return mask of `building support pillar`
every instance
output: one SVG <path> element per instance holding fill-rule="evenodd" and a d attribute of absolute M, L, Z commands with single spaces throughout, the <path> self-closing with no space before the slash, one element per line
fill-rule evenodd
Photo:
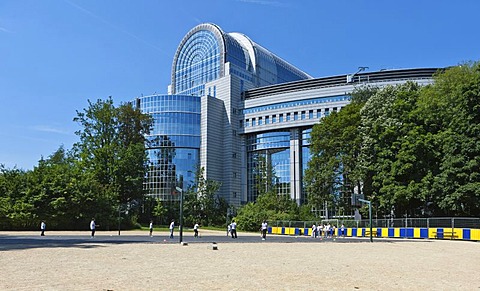
<path fill-rule="evenodd" d="M 290 134 L 290 193 L 291 199 L 295 201 L 300 206 L 303 197 L 302 190 L 302 173 L 303 175 L 302 166 L 302 138 L 300 129 L 291 129 Z"/>

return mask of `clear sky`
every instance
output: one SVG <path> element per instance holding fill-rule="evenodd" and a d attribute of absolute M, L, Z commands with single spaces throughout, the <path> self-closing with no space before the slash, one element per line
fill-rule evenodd
<path fill-rule="evenodd" d="M 174 54 L 180 41 L 189 30 L 204 21 L 218 24 L 226 32 L 241 32 L 280 57 L 315 77 L 354 73 L 359 66 L 368 66 L 370 71 L 398 68 L 443 67 L 480 59 L 480 1 L 420 0 L 389 1 L 385 0 L 220 0 L 157 1 L 147 0 L 0 0 L 0 163 L 9 168 L 33 169 L 42 156 L 46 158 L 62 145 L 69 150 L 78 139 L 74 132 L 80 128 L 72 121 L 76 114 L 88 106 L 88 100 L 104 99 L 111 95 L 116 104 L 129 101 L 142 94 L 166 93 Z"/>

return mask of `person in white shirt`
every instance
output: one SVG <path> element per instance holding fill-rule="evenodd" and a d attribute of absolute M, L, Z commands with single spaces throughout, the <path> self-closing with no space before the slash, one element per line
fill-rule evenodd
<path fill-rule="evenodd" d="M 196 222 L 193 228 L 194 232 L 194 237 L 197 238 L 198 238 L 198 232 L 199 224 L 197 223 Z"/>
<path fill-rule="evenodd" d="M 329 237 L 330 228 L 330 224 L 329 223 L 325 226 L 324 231 L 325 234 L 324 237 L 327 238 Z"/>
<path fill-rule="evenodd" d="M 172 220 L 169 227 L 170 233 L 170 238 L 172 239 L 174 238 L 173 234 L 175 225 L 174 222 L 173 218 Z"/>
<path fill-rule="evenodd" d="M 312 234 L 310 235 L 314 238 L 318 237 L 317 236 L 317 229 L 315 224 L 313 224 L 311 228 L 312 230 Z"/>
<path fill-rule="evenodd" d="M 236 229 L 237 225 L 235 221 L 233 220 L 231 224 L 231 237 L 233 238 L 237 238 L 237 233 Z"/>
<path fill-rule="evenodd" d="M 264 220 L 261 225 L 262 236 L 262 240 L 266 240 L 266 236 L 268 227 L 268 225 L 266 221 L 267 220 Z"/>
<path fill-rule="evenodd" d="M 41 228 L 40 226 L 41 230 L 41 236 L 42 236 L 46 235 L 44 233 L 46 229 L 46 225 L 45 221 L 42 220 L 41 223 Z"/>
<path fill-rule="evenodd" d="M 93 217 L 90 223 L 91 237 L 92 238 L 94 238 L 95 233 L 96 229 L 96 225 L 97 226 L 95 222 L 95 220 Z"/>
<path fill-rule="evenodd" d="M 149 234 L 151 238 L 153 235 L 152 236 L 153 232 L 153 220 L 151 220 L 149 226 Z"/>

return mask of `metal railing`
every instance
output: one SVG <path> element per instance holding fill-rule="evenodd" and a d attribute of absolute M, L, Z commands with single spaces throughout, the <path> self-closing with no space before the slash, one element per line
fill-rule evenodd
<path fill-rule="evenodd" d="M 480 218 L 445 217 L 437 217 L 435 218 L 416 218 L 382 219 L 372 219 L 372 227 L 396 227 L 405 228 L 409 227 L 432 228 L 440 227 L 447 228 L 467 228 L 480 229 Z M 275 227 L 309 228 L 313 225 L 324 224 L 330 223 L 338 227 L 343 224 L 344 226 L 349 228 L 356 227 L 356 228 L 369 227 L 369 220 L 367 219 L 358 220 L 350 219 L 325 219 L 313 221 L 270 221 L 268 225 Z"/>

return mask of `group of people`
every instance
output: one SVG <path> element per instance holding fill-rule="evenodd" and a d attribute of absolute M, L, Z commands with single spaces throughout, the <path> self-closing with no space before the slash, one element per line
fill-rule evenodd
<path fill-rule="evenodd" d="M 175 220 L 174 222 L 173 218 L 169 226 L 170 235 L 170 239 L 173 239 L 174 237 Z M 194 238 L 198 238 L 199 236 L 199 224 L 196 222 L 193 227 L 194 234 Z M 153 226 L 153 221 L 151 221 L 150 224 L 150 236 L 152 236 Z"/>
<path fill-rule="evenodd" d="M 99 225 L 96 224 L 94 218 L 92 218 L 92 219 L 89 226 L 90 226 L 91 234 L 91 238 L 94 238 L 95 233 L 96 229 Z M 45 236 L 46 226 L 46 222 L 43 220 L 42 219 L 40 226 L 41 236 Z"/>
<path fill-rule="evenodd" d="M 234 219 L 227 227 L 227 236 L 230 236 L 235 239 L 237 238 L 237 225 Z M 266 240 L 266 236 L 268 227 L 266 220 L 264 220 L 261 225 L 260 229 L 262 240 Z M 93 217 L 90 223 L 91 238 L 94 238 L 96 229 L 99 225 L 97 225 Z M 169 226 L 170 235 L 170 239 L 173 239 L 174 237 L 175 220 L 172 220 Z M 194 238 L 199 238 L 199 224 L 195 223 L 193 227 L 194 234 Z M 41 236 L 45 236 L 46 227 L 46 223 L 42 219 L 40 227 L 41 232 Z M 153 220 L 151 220 L 149 224 L 149 234 L 151 238 L 153 235 Z"/>
<path fill-rule="evenodd" d="M 312 227 L 312 237 L 315 238 L 319 237 L 320 238 L 334 238 L 336 235 L 336 226 L 332 224 L 331 226 L 330 223 L 326 223 L 328 224 L 321 224 L 317 225 L 313 224 Z"/>
<path fill-rule="evenodd" d="M 97 225 L 94 218 L 93 217 L 90 223 L 91 237 L 92 238 L 94 238 L 96 230 L 96 227 L 100 226 L 98 225 Z M 173 239 L 174 237 L 174 232 L 175 222 L 176 221 L 172 220 L 169 226 L 170 234 L 170 238 Z M 45 236 L 46 227 L 46 223 L 43 219 L 40 224 L 41 236 Z M 199 237 L 199 224 L 195 223 L 193 228 L 194 232 L 194 237 L 197 238 Z M 153 235 L 153 220 L 151 220 L 149 226 L 149 234 L 151 238 Z M 235 236 L 236 238 L 236 233 Z"/>

